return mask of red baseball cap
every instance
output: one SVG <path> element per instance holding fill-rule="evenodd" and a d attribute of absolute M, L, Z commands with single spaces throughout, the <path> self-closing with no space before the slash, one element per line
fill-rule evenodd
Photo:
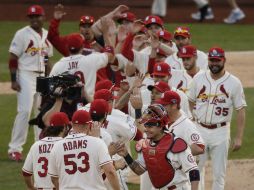
<path fill-rule="evenodd" d="M 174 32 L 174 37 L 178 36 L 182 36 L 186 38 L 189 38 L 191 36 L 189 28 L 180 26 L 176 28 Z"/>
<path fill-rule="evenodd" d="M 187 45 L 182 47 L 181 47 L 178 52 L 178 57 L 182 58 L 187 57 L 193 57 L 197 55 L 197 50 L 195 46 L 191 45 Z"/>
<path fill-rule="evenodd" d="M 160 63 L 156 63 L 153 68 L 153 71 L 152 76 L 171 76 L 171 69 L 169 65 L 167 63 L 163 62 L 158 62 Z"/>
<path fill-rule="evenodd" d="M 97 91 L 96 91 L 94 95 L 94 99 L 103 99 L 107 101 L 114 100 L 112 99 L 117 99 L 117 97 L 113 96 L 112 92 L 107 89 L 102 89 Z"/>
<path fill-rule="evenodd" d="M 90 114 L 105 115 L 107 113 L 109 113 L 109 105 L 107 101 L 103 99 L 96 99 L 92 102 L 91 103 L 89 112 Z"/>
<path fill-rule="evenodd" d="M 79 49 L 81 49 L 83 46 L 84 40 L 82 36 L 80 35 L 82 34 L 76 33 L 72 33 L 74 34 L 70 34 L 67 38 L 67 41 L 68 47 L 70 50 Z"/>
<path fill-rule="evenodd" d="M 64 126 L 69 124 L 70 122 L 68 117 L 66 113 L 62 112 L 57 112 L 53 114 L 50 119 L 50 126 L 54 127 L 55 126 Z"/>
<path fill-rule="evenodd" d="M 158 37 L 164 39 L 166 41 L 171 41 L 172 39 L 172 34 L 166 30 L 161 30 L 163 31 L 158 31 L 157 33 Z"/>
<path fill-rule="evenodd" d="M 93 16 L 89 16 L 85 15 L 87 16 L 81 16 L 80 19 L 80 24 L 78 25 L 82 25 L 87 24 L 93 25 L 95 20 Z"/>
<path fill-rule="evenodd" d="M 136 15 L 134 13 L 130 12 L 126 12 L 122 13 L 120 17 L 117 21 L 117 22 L 121 22 L 122 20 L 126 20 L 132 22 L 134 22 L 136 19 Z"/>
<path fill-rule="evenodd" d="M 36 15 L 45 15 L 45 12 L 43 8 L 39 5 L 33 5 L 29 7 L 27 11 L 27 16 Z"/>
<path fill-rule="evenodd" d="M 221 59 L 219 60 L 225 59 L 225 53 L 223 49 L 219 47 L 214 47 L 210 48 L 210 49 L 208 53 L 208 58 L 211 59 Z"/>
<path fill-rule="evenodd" d="M 78 110 L 75 112 L 74 113 L 72 117 L 72 123 L 74 124 L 78 124 L 82 125 L 87 124 L 91 122 L 92 122 L 90 115 L 87 111 L 83 110 Z"/>
<path fill-rule="evenodd" d="M 120 89 L 116 87 L 115 86 L 112 82 L 112 81 L 105 79 L 106 80 L 102 80 L 96 83 L 95 90 L 96 91 L 103 89 L 106 89 L 112 91 L 116 91 Z"/>
<path fill-rule="evenodd" d="M 171 91 L 167 91 L 163 93 L 161 98 L 156 101 L 156 103 L 163 105 L 168 105 L 177 104 L 179 107 L 181 100 L 181 99 L 178 93 L 170 90 Z"/>
<path fill-rule="evenodd" d="M 163 81 L 158 81 L 160 82 L 156 82 L 155 85 L 150 85 L 146 88 L 148 88 L 148 90 L 152 91 L 155 87 L 159 92 L 163 93 L 170 90 L 170 88 L 168 84 L 169 83 L 167 83 Z"/>
<path fill-rule="evenodd" d="M 146 17 L 144 22 L 146 27 L 151 24 L 156 24 L 162 27 L 163 29 L 163 24 L 164 24 L 162 20 L 159 16 L 151 15 Z"/>

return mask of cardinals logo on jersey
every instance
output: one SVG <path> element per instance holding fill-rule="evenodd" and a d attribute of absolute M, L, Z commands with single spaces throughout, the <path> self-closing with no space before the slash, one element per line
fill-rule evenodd
<path fill-rule="evenodd" d="M 30 41 L 25 51 L 25 53 L 30 54 L 32 56 L 36 55 L 40 50 L 40 48 L 38 48 L 34 47 L 34 43 L 33 40 L 30 40 Z"/>
<path fill-rule="evenodd" d="M 199 93 L 198 94 L 197 98 L 202 100 L 204 102 L 208 100 L 208 95 L 206 95 L 205 90 L 206 90 L 206 86 L 204 84 L 203 86 Z"/>
<path fill-rule="evenodd" d="M 220 86 L 220 90 L 228 99 L 229 97 L 229 95 L 226 91 L 223 84 Z"/>

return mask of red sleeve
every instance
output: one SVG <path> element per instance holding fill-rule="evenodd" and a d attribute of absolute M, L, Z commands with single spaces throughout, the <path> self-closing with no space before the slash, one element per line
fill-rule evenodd
<path fill-rule="evenodd" d="M 10 59 L 9 62 L 9 68 L 10 70 L 15 69 L 19 68 L 18 67 L 18 60 L 16 59 Z"/>
<path fill-rule="evenodd" d="M 59 33 L 59 28 L 60 20 L 52 19 L 50 22 L 48 34 L 47 38 L 52 44 L 62 55 L 67 56 L 69 55 L 69 51 L 67 47 L 67 36 L 60 36 Z"/>
<path fill-rule="evenodd" d="M 122 55 L 126 57 L 128 60 L 133 61 L 134 59 L 134 54 L 132 48 L 132 43 L 134 36 L 133 34 L 128 34 L 124 42 L 121 53 L 122 53 Z"/>
<path fill-rule="evenodd" d="M 138 141 L 142 139 L 143 138 L 143 134 L 138 128 L 137 131 L 135 138 L 134 136 L 134 141 Z"/>
<path fill-rule="evenodd" d="M 149 60 L 148 67 L 148 71 L 150 75 L 153 73 L 153 68 L 155 64 L 155 58 L 150 58 Z"/>
<path fill-rule="evenodd" d="M 25 177 L 32 176 L 32 174 L 24 171 L 22 171 L 22 175 Z"/>

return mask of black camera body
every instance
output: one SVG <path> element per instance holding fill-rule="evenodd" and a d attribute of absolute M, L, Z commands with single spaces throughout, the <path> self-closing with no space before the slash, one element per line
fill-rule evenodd
<path fill-rule="evenodd" d="M 37 80 L 36 91 L 42 94 L 42 96 L 46 96 L 61 97 L 66 98 L 70 100 L 80 99 L 81 97 L 81 91 L 82 87 L 77 87 L 73 86 L 76 85 L 80 80 L 81 79 L 77 76 L 68 73 L 64 73 L 56 76 L 46 77 L 37 77 Z M 61 92 L 59 93 L 57 93 L 55 92 L 56 88 L 61 88 Z"/>

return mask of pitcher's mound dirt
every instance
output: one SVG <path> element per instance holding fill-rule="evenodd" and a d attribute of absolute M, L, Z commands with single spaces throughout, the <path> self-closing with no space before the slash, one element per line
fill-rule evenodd
<path fill-rule="evenodd" d="M 230 160 L 228 163 L 227 169 L 226 180 L 225 190 L 240 190 L 238 189 L 245 190 L 253 190 L 254 188 L 253 177 L 254 179 L 254 160 Z M 205 186 L 206 190 L 211 190 L 212 184 L 212 172 L 211 163 L 210 161 L 206 164 L 205 179 Z M 129 183 L 139 184 L 139 176 L 138 176 L 132 172 L 131 172 L 129 177 L 128 180 Z"/>

